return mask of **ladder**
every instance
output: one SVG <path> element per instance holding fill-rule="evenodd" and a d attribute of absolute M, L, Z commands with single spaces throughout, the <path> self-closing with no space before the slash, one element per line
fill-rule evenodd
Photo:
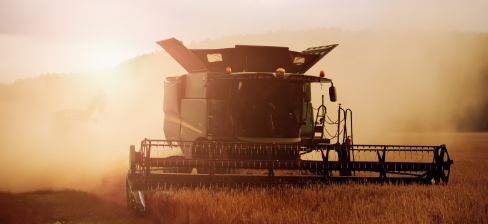
<path fill-rule="evenodd" d="M 313 130 L 311 138 L 312 141 L 318 137 L 317 134 L 321 135 L 319 139 L 322 140 L 324 137 L 324 128 L 326 116 L 326 108 L 324 105 L 324 97 L 322 94 L 322 104 L 318 107 L 316 116 L 315 117 L 315 121 L 313 125 Z"/>

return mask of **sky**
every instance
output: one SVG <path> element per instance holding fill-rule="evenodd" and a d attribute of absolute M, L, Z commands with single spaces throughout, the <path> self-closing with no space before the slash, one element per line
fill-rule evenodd
<path fill-rule="evenodd" d="M 119 63 L 136 56 L 161 50 L 156 41 L 173 37 L 181 40 L 186 44 L 229 35 L 262 33 L 286 30 L 292 31 L 334 27 L 351 30 L 375 29 L 406 30 L 414 29 L 433 30 L 450 30 L 480 32 L 488 32 L 488 1 L 469 0 L 465 1 L 422 1 L 418 0 L 402 1 L 374 0 L 367 1 L 337 0 L 310 0 L 306 1 L 278 0 L 242 0 L 224 1 L 219 0 L 197 1 L 181 0 L 177 1 L 153 0 L 87 0 L 47 0 L 39 1 L 17 0 L 0 0 L 0 82 L 11 83 L 19 79 L 50 73 L 71 73 L 97 71 L 111 68 Z"/>

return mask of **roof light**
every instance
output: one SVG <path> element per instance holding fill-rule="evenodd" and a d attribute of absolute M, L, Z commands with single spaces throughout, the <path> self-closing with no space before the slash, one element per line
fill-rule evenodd
<path fill-rule="evenodd" d="M 282 79 L 284 78 L 285 71 L 286 70 L 282 68 L 278 68 L 276 71 L 276 77 Z"/>
<path fill-rule="evenodd" d="M 324 77 L 325 75 L 325 74 L 324 70 L 321 70 L 320 73 L 320 77 Z"/>

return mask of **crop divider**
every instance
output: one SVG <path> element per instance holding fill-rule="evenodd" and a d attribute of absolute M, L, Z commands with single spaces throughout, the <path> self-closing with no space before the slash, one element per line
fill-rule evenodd
<path fill-rule="evenodd" d="M 378 157 L 379 165 L 379 177 L 381 181 L 382 181 L 386 180 L 386 176 L 385 167 L 386 150 L 387 146 L 384 146 L 383 149 L 382 154 L 381 156 L 379 151 L 376 151 Z"/>

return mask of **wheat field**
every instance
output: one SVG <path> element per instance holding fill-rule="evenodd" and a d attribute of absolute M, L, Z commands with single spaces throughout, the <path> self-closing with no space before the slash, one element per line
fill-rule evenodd
<path fill-rule="evenodd" d="M 454 163 L 451 170 L 450 181 L 448 185 L 426 185 L 366 184 L 347 184 L 313 185 L 303 188 L 286 187 L 282 188 L 237 190 L 233 189 L 217 189 L 175 190 L 167 192 L 158 192 L 150 199 L 151 207 L 148 215 L 155 223 L 488 223 L 488 176 L 486 172 L 488 168 L 488 134 L 457 134 L 450 137 L 448 148 Z"/>

